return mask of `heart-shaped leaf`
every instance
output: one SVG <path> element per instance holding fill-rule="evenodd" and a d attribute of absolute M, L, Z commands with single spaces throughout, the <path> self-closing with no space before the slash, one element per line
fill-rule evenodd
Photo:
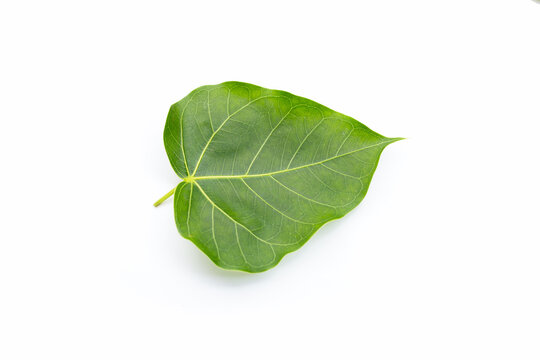
<path fill-rule="evenodd" d="M 183 181 L 163 199 L 173 194 L 176 224 L 182 236 L 189 239 L 220 267 L 251 272 L 261 272 L 273 267 L 288 253 L 297 250 L 325 223 L 343 216 L 360 203 L 366 193 L 382 151 L 387 145 L 400 139 L 381 136 L 357 121 L 310 100 L 282 91 L 272 90 L 241 82 L 228 82 L 217 85 L 200 87 L 172 106 L 167 118 L 164 134 L 165 147 L 172 167 Z"/>

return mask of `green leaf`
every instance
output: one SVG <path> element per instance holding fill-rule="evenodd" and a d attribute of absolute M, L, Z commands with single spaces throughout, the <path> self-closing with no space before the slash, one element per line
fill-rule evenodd
<path fill-rule="evenodd" d="M 272 90 L 241 82 L 227 82 L 222 84 L 200 87 L 172 106 L 167 118 L 164 134 L 165 148 L 173 169 L 183 181 L 155 205 L 174 193 L 175 220 L 180 233 L 201 249 L 214 263 L 223 268 L 254 272 L 264 271 L 278 264 L 284 255 L 300 248 L 323 224 L 343 216 L 359 204 L 365 196 L 383 148 L 401 138 L 387 138 L 374 132 L 359 122 L 313 101 L 282 91 Z"/>

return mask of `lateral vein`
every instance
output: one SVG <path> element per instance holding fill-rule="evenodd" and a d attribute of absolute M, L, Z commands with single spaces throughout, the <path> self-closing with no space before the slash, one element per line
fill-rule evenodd
<path fill-rule="evenodd" d="M 196 165 L 193 172 L 194 177 L 203 157 L 207 149 L 215 136 L 228 121 L 235 115 L 256 101 L 266 98 L 279 97 L 281 96 L 272 96 L 268 95 L 270 96 L 262 96 L 251 101 L 246 104 L 231 114 L 227 116 L 227 117 L 213 133 L 211 136 L 208 140 L 200 155 Z"/>

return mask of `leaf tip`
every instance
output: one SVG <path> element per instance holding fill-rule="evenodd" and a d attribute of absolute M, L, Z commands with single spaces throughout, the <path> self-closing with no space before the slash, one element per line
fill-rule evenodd
<path fill-rule="evenodd" d="M 406 138 L 402 137 L 395 137 L 397 138 L 392 138 L 388 139 L 392 142 L 391 143 L 403 140 L 406 140 Z"/>
<path fill-rule="evenodd" d="M 406 140 L 406 138 L 401 137 L 397 137 L 395 138 L 387 138 L 387 139 L 384 143 L 384 147 L 385 147 L 391 144 L 402 140 Z"/>

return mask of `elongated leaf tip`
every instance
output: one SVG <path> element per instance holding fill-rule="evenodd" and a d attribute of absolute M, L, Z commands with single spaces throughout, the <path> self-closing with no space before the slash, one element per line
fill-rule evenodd
<path fill-rule="evenodd" d="M 386 142 L 385 146 L 389 145 L 398 141 L 405 140 L 407 139 L 402 137 L 397 137 L 395 138 L 387 138 L 388 141 Z"/>

